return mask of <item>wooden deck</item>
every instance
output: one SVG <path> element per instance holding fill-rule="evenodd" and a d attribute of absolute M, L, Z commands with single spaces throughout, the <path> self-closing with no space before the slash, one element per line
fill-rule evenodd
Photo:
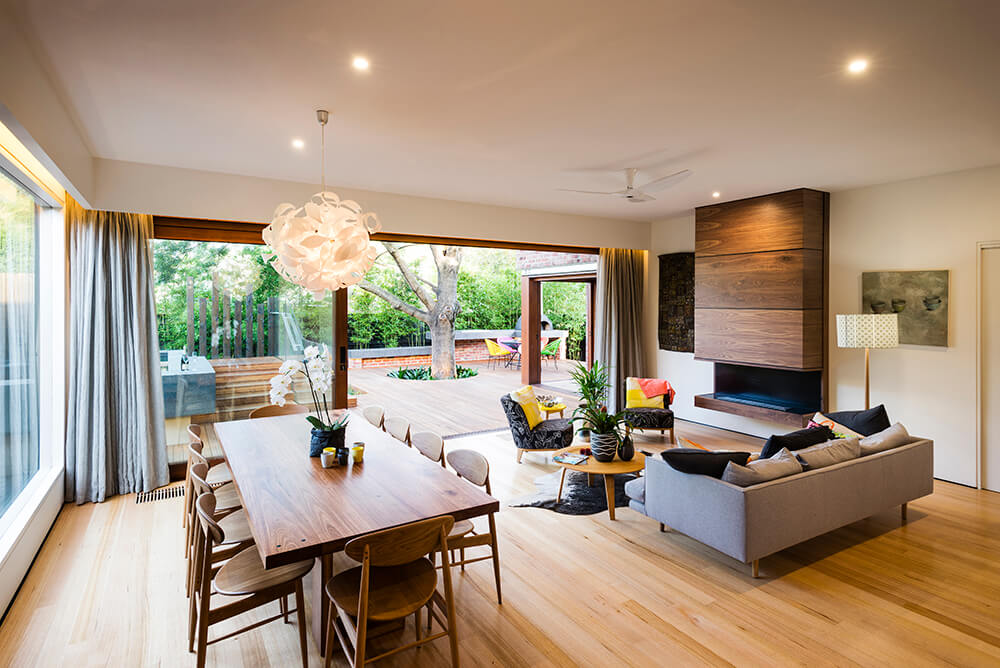
<path fill-rule="evenodd" d="M 447 436 L 507 428 L 508 422 L 499 401 L 501 396 L 521 386 L 520 369 L 487 369 L 485 362 L 468 365 L 478 370 L 480 375 L 471 378 L 451 380 L 423 381 L 399 380 L 386 375 L 390 368 L 350 369 L 349 384 L 364 393 L 358 396 L 358 410 L 371 405 L 379 405 L 385 408 L 387 415 L 406 417 L 414 431 L 427 430 Z M 568 390 L 569 368 L 572 363 L 562 362 L 557 370 L 551 363 L 543 367 L 543 383 L 535 386 L 537 393 L 555 394 L 564 399 L 567 405 L 566 418 L 578 404 L 575 394 Z M 557 383 L 550 387 L 545 383 Z"/>

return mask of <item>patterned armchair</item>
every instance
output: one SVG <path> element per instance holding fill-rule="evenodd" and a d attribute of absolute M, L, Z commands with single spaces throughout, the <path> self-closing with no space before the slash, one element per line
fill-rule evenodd
<path fill-rule="evenodd" d="M 573 438 L 573 429 L 572 422 L 568 419 L 546 419 L 536 425 L 534 429 L 529 428 L 528 421 L 523 408 L 508 395 L 504 394 L 499 399 L 508 419 L 517 451 L 517 460 L 520 464 L 524 450 L 541 451 L 551 451 L 558 450 L 571 445 Z"/>
<path fill-rule="evenodd" d="M 676 443 L 674 428 L 674 415 L 670 407 L 669 398 L 664 395 L 664 408 L 625 408 L 624 421 L 634 430 L 659 430 L 662 435 L 668 429 L 670 431 L 670 443 Z"/>

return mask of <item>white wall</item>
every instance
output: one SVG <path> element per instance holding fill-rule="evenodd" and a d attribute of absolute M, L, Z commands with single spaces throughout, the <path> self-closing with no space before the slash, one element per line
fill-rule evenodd
<path fill-rule="evenodd" d="M 969 485 L 975 485 L 976 389 L 976 243 L 1000 238 L 1000 166 L 996 166 L 832 193 L 830 233 L 830 410 L 850 410 L 863 406 L 863 352 L 837 349 L 832 314 L 860 311 L 860 278 L 862 271 L 938 269 L 950 269 L 950 344 L 948 348 L 911 346 L 872 352 L 872 402 L 885 403 L 891 419 L 901 421 L 912 433 L 935 439 L 935 476 Z M 648 345 L 657 374 L 670 380 L 678 391 L 676 414 L 680 417 L 761 435 L 783 428 L 693 407 L 691 396 L 712 391 L 711 364 L 693 361 L 693 355 L 656 350 L 656 293 L 650 289 L 647 312 Z M 694 248 L 694 214 L 652 224 L 649 284 L 656 286 L 658 266 L 654 256 L 667 252 L 690 251 Z"/>
<path fill-rule="evenodd" d="M 6 3 L 0 2 L 0 122 L 4 123 L 74 198 L 87 206 L 93 193 L 94 169 L 92 154 L 80 130 L 27 41 L 22 23 Z"/>
<path fill-rule="evenodd" d="M 329 184 L 328 189 L 360 203 L 364 209 L 376 212 L 387 232 L 546 243 L 645 249 L 649 240 L 649 223 L 553 213 L 345 188 Z M 280 202 L 302 203 L 319 190 L 319 185 L 99 159 L 95 161 L 97 193 L 94 208 L 188 217 L 267 222 Z"/>

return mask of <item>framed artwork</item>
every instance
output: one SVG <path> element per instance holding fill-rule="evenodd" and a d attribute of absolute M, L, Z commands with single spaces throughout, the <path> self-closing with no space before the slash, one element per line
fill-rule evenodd
<path fill-rule="evenodd" d="M 694 352 L 694 252 L 659 255 L 659 278 L 658 339 L 660 349 L 683 352 Z"/>
<path fill-rule="evenodd" d="M 862 313 L 898 313 L 899 344 L 948 346 L 949 296 L 950 271 L 946 270 L 906 271 L 862 272 Z"/>

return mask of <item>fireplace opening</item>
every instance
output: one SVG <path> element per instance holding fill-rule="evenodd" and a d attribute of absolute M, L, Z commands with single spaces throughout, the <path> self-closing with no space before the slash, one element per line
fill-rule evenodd
<path fill-rule="evenodd" d="M 715 399 L 740 403 L 778 411 L 802 414 L 821 410 L 822 398 L 822 371 L 799 371 L 721 363 L 714 363 Z"/>

